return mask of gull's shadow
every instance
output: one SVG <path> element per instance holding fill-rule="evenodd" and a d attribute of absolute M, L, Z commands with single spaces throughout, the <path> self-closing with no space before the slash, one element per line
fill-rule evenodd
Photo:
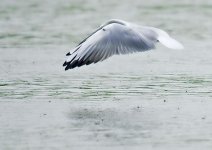
<path fill-rule="evenodd" d="M 96 108 L 92 107 L 73 109 L 70 112 L 68 116 L 70 119 L 72 128 L 78 131 L 82 131 L 80 133 L 84 135 L 85 140 L 92 140 L 106 142 L 115 142 L 115 141 L 131 143 L 138 142 L 139 139 L 146 139 L 152 137 L 152 130 L 157 130 L 158 126 L 158 122 L 154 120 L 153 113 L 143 110 L 143 108 L 137 106 L 133 108 L 124 109 L 112 108 Z"/>

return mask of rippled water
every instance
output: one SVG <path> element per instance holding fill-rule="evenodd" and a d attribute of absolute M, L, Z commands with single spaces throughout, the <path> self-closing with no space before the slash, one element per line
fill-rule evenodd
<path fill-rule="evenodd" d="M 44 1 L 36 0 L 21 1 L 10 0 L 12 1 L 2 0 L 0 7 L 0 120 L 0 149 L 125 149 L 192 149 L 212 149 L 212 68 L 212 46 L 211 42 L 212 34 L 211 26 L 212 4 L 210 0 L 186 1 L 150 0 L 146 2 L 136 1 L 130 2 L 126 0 L 121 1 L 102 1 L 94 0 L 90 1 L 48 0 Z M 164 29 L 184 44 L 185 49 L 180 51 L 169 50 L 160 45 L 154 50 L 148 52 L 122 56 L 115 56 L 101 63 L 71 70 L 65 72 L 62 66 L 66 53 L 98 26 L 110 18 L 117 18 L 134 22 L 143 25 L 149 25 Z"/>

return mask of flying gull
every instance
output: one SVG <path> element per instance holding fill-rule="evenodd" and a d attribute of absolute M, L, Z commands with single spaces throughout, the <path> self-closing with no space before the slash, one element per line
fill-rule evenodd
<path fill-rule="evenodd" d="M 67 58 L 63 65 L 65 68 L 65 70 L 71 69 L 85 65 L 89 65 L 90 64 L 99 62 L 104 60 L 114 55 L 134 53 L 135 52 L 141 52 L 153 49 L 155 48 L 156 43 L 160 42 L 167 47 L 171 49 L 183 49 L 183 45 L 174 39 L 169 36 L 166 32 L 160 29 L 152 27 L 144 26 L 140 26 L 121 20 L 113 19 L 108 21 L 102 25 L 86 38 L 81 42 L 72 50 L 66 54 Z"/>

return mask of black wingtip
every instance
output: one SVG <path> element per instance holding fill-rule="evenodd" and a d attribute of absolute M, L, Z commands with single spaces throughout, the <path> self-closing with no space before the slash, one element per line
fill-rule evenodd
<path fill-rule="evenodd" d="M 66 72 L 69 68 L 67 65 L 65 68 L 65 70 Z"/>
<path fill-rule="evenodd" d="M 67 64 L 66 60 L 63 64 L 63 66 L 66 66 Z"/>
<path fill-rule="evenodd" d="M 71 55 L 69 51 L 66 55 L 66 56 L 70 56 Z"/>

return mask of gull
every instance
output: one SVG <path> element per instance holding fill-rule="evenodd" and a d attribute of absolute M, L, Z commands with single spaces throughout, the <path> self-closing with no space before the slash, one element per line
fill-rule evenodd
<path fill-rule="evenodd" d="M 114 55 L 127 54 L 138 52 L 142 52 L 156 48 L 155 47 L 156 43 L 160 43 L 167 47 L 171 49 L 183 49 L 183 45 L 181 43 L 169 36 L 169 34 L 162 30 L 154 27 L 142 26 L 137 25 L 132 23 L 121 20 L 116 19 L 112 19 L 103 24 L 98 28 L 91 34 L 81 42 L 72 50 L 66 54 L 67 58 L 63 65 L 65 68 L 65 70 L 72 69 L 76 67 L 80 67 L 84 65 L 88 65 L 94 63 L 100 62 Z"/>

